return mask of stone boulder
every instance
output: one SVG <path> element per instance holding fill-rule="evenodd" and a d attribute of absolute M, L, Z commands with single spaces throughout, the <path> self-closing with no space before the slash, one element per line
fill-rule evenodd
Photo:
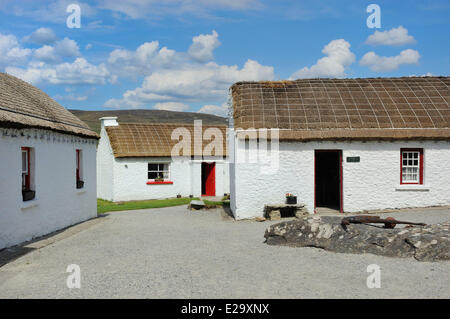
<path fill-rule="evenodd" d="M 341 225 L 342 217 L 328 216 L 314 216 L 312 217 L 304 217 L 294 220 L 271 225 L 265 232 L 266 243 L 270 245 L 279 245 L 303 247 L 316 247 L 331 251 L 343 253 L 354 253 L 358 254 L 369 253 L 392 257 L 413 257 L 420 261 L 427 261 L 450 260 L 450 220 L 440 224 L 389 229 L 383 228 L 383 225 L 367 224 L 351 224 L 344 229 Z"/>

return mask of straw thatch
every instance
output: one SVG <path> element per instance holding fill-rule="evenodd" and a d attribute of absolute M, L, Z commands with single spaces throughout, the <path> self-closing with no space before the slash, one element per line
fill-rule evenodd
<path fill-rule="evenodd" d="M 83 122 L 39 89 L 13 76 L 4 73 L 0 73 L 0 127 L 27 128 L 41 128 L 83 137 L 94 138 L 98 138 L 98 135 L 94 132 Z"/>
<path fill-rule="evenodd" d="M 213 140 L 203 139 L 202 137 L 206 130 L 210 128 L 215 128 L 219 129 L 222 136 L 221 142 L 222 144 L 222 150 L 218 149 L 214 149 L 210 155 L 215 156 L 226 156 L 227 152 L 226 133 L 226 126 L 219 126 L 203 125 L 201 136 L 197 139 L 198 145 L 202 146 L 202 150 L 194 149 L 194 125 L 187 124 L 159 123 L 121 123 L 117 126 L 107 126 L 106 129 L 115 158 L 128 157 L 162 157 L 171 156 L 172 148 L 179 142 L 178 135 L 174 136 L 174 140 L 171 139 L 173 130 L 180 128 L 184 128 L 188 130 L 190 135 L 191 156 L 203 155 L 203 151 L 206 145 L 210 144 Z M 186 155 L 185 152 L 180 155 Z M 215 138 L 220 139 L 217 135 Z"/>
<path fill-rule="evenodd" d="M 289 140 L 357 139 L 365 140 L 370 139 L 450 139 L 450 77 L 404 77 L 399 78 L 337 79 L 309 79 L 289 81 L 240 82 L 234 84 L 231 88 L 233 103 L 234 127 L 243 129 L 256 128 L 280 128 L 280 139 Z M 241 132 L 238 136 L 245 136 Z"/>

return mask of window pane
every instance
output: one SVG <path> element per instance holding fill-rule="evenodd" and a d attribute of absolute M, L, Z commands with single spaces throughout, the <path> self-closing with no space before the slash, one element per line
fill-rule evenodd
<path fill-rule="evenodd" d="M 153 179 L 157 178 L 157 172 L 148 172 L 148 179 Z"/>
<path fill-rule="evenodd" d="M 158 169 L 158 164 L 150 164 L 149 162 L 148 166 L 148 170 L 151 171 L 157 171 Z"/>
<path fill-rule="evenodd" d="M 27 172 L 27 152 L 22 152 L 22 172 Z"/>

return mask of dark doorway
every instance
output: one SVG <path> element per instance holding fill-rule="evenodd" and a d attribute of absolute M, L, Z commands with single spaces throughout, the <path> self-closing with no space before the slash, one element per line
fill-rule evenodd
<path fill-rule="evenodd" d="M 210 163 L 202 162 L 202 196 L 215 196 L 215 164 L 214 162 Z"/>
<path fill-rule="evenodd" d="M 339 150 L 315 150 L 315 207 L 324 207 L 342 211 L 342 152 Z"/>

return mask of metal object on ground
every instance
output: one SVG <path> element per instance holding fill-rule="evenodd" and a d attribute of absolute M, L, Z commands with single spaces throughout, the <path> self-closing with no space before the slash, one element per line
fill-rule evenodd
<path fill-rule="evenodd" d="M 426 224 L 422 223 L 409 222 L 405 221 L 399 221 L 392 217 L 388 217 L 385 219 L 380 218 L 379 216 L 362 215 L 360 216 L 354 216 L 346 217 L 342 219 L 341 224 L 345 230 L 347 226 L 351 224 L 363 224 L 376 223 L 380 223 L 384 224 L 384 228 L 388 228 L 392 229 L 393 228 L 398 224 L 415 225 L 422 226 L 426 226 Z"/>

